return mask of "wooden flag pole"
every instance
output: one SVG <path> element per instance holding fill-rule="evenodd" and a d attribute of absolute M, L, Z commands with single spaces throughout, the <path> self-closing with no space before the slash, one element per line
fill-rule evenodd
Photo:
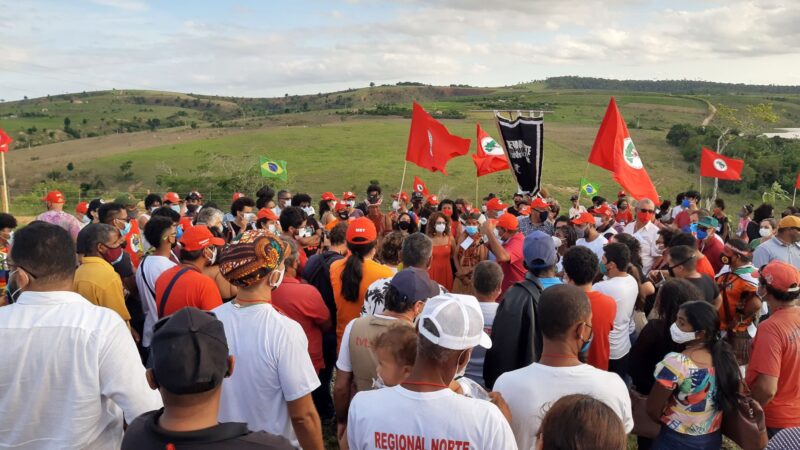
<path fill-rule="evenodd" d="M 6 175 L 5 164 L 5 152 L 0 152 L 0 170 L 2 171 L 3 193 L 3 209 L 5 213 L 9 213 L 9 207 L 8 192 Z"/>
<path fill-rule="evenodd" d="M 405 161 L 402 175 L 401 180 L 400 188 L 398 192 L 398 200 L 403 190 L 404 182 L 406 175 L 408 161 Z"/>
<path fill-rule="evenodd" d="M 479 193 L 479 177 L 476 176 L 476 198 L 475 207 L 480 204 L 479 201 L 480 198 Z"/>
<path fill-rule="evenodd" d="M 793 197 L 792 206 L 795 206 L 795 202 L 797 193 L 797 186 L 795 186 L 794 191 Z"/>

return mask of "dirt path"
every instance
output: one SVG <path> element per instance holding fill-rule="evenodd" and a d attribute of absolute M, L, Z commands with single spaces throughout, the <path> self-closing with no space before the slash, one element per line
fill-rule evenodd
<path fill-rule="evenodd" d="M 701 126 L 705 127 L 708 126 L 711 121 L 714 118 L 717 111 L 716 107 L 708 101 L 707 100 L 708 109 L 709 113 L 704 119 L 701 125 Z"/>

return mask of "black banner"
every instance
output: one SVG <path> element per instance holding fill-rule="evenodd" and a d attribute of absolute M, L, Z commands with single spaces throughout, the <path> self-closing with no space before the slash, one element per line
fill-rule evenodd
<path fill-rule="evenodd" d="M 518 117 L 513 120 L 506 119 L 497 114 L 496 118 L 498 127 L 511 169 L 516 179 L 520 192 L 527 193 L 533 196 L 539 193 L 541 183 L 541 173 L 543 157 L 543 118 Z"/>

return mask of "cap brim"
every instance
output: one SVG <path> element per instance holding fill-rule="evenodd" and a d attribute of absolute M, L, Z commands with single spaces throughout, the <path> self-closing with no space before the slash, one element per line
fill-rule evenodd
<path fill-rule="evenodd" d="M 485 331 L 481 331 L 481 335 L 479 343 L 480 346 L 486 349 L 490 349 L 492 346 L 492 341 L 490 337 Z"/>
<path fill-rule="evenodd" d="M 213 237 L 209 242 L 215 246 L 221 246 L 225 245 L 225 243 L 224 239 L 215 237 Z"/>

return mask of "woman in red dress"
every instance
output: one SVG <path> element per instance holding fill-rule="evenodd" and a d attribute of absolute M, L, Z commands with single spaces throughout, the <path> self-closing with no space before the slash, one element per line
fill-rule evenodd
<path fill-rule="evenodd" d="M 454 278 L 453 265 L 458 271 L 459 269 L 457 258 L 457 248 L 455 240 L 452 235 L 450 229 L 450 218 L 445 216 L 442 212 L 437 211 L 431 214 L 428 218 L 426 229 L 426 234 L 433 240 L 433 251 L 431 265 L 429 269 L 430 277 L 448 290 L 452 291 Z"/>

